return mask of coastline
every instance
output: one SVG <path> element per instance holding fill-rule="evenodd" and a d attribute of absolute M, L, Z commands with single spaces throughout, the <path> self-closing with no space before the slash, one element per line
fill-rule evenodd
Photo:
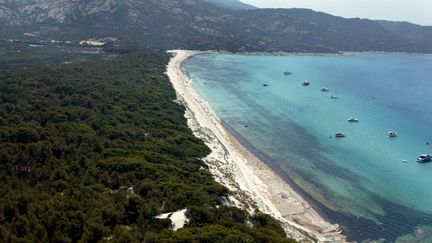
<path fill-rule="evenodd" d="M 228 131 L 206 101 L 199 96 L 184 73 L 182 67 L 183 63 L 195 55 L 212 52 L 205 52 L 177 50 L 169 52 L 176 55 L 170 61 L 167 67 L 167 73 L 176 92 L 178 101 L 186 107 L 186 116 L 189 126 L 196 136 L 204 141 L 212 151 L 210 155 L 204 159 L 217 181 L 228 188 L 232 195 L 229 199 L 231 203 L 253 212 L 257 209 L 264 213 L 268 214 L 280 221 L 288 236 L 300 241 L 311 242 L 346 242 L 346 238 L 338 224 L 331 224 L 324 219 L 283 179 L 268 166 L 252 154 L 247 148 L 243 146 L 233 134 Z"/>

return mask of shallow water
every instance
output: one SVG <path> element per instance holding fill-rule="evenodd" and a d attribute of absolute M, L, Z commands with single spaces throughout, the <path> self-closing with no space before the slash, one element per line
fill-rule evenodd
<path fill-rule="evenodd" d="M 280 174 L 298 186 L 297 190 L 310 200 L 323 215 L 331 221 L 342 224 L 350 240 L 356 241 L 385 239 L 389 242 L 416 238 L 427 239 L 432 236 L 428 225 L 432 225 L 432 164 L 419 164 L 414 161 L 420 153 L 432 153 L 432 56 L 422 55 L 387 54 L 260 56 L 213 54 L 195 56 L 187 62 L 184 67 L 194 86 L 232 131 L 267 161 Z M 387 138 L 387 132 L 394 129 L 400 135 L 396 138 Z M 333 136 L 339 130 L 346 134 L 346 138 L 338 139 Z M 349 117 L 359 118 L 359 123 L 346 122 Z M 310 80 L 311 85 L 307 87 L 302 86 L 302 80 Z M 321 87 L 328 87 L 331 92 L 321 92 Z M 339 99 L 329 99 L 332 94 Z M 292 75 L 283 75 L 288 70 Z"/>

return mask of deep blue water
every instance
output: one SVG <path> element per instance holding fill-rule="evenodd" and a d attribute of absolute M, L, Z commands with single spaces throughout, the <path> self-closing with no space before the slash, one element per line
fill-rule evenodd
<path fill-rule="evenodd" d="M 432 241 L 432 164 L 419 164 L 414 161 L 420 153 L 432 153 L 432 56 L 424 55 L 390 54 L 261 56 L 241 55 L 208 54 L 194 57 L 187 62 L 184 67 L 195 88 L 208 102 L 233 133 L 288 181 L 295 184 L 296 189 L 305 196 L 324 217 L 343 226 L 350 240 L 358 241 L 384 239 L 390 242 L 411 240 Z M 396 138 L 387 138 L 387 132 L 394 129 L 400 135 Z M 342 139 L 333 138 L 337 131 L 343 131 L 347 136 Z M 347 123 L 349 117 L 359 118 L 359 123 Z M 302 80 L 309 80 L 312 84 L 307 87 L 302 86 Z M 328 87 L 331 92 L 321 92 L 321 87 Z M 339 99 L 329 99 L 332 94 Z M 292 75 L 283 75 L 288 70 Z"/>

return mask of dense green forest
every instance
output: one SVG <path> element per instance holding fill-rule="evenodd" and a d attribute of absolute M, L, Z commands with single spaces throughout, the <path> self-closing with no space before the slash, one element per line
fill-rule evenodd
<path fill-rule="evenodd" d="M 294 242 L 288 239 L 277 221 L 266 215 L 259 213 L 251 215 L 240 209 L 222 205 L 222 199 L 229 193 L 226 188 L 215 182 L 202 159 L 209 153 L 209 149 L 193 135 L 184 118 L 184 108 L 175 102 L 175 93 L 164 71 L 170 56 L 162 53 L 139 53 L 104 61 L 36 67 L 31 69 L 0 71 L 0 242 L 192 242 Z M 187 215 L 190 219 L 186 227 L 175 232 L 170 229 L 171 223 L 169 219 L 155 219 L 156 215 L 188 208 Z"/>

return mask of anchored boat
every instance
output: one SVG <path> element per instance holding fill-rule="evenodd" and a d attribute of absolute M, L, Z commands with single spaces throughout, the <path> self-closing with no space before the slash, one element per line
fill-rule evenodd
<path fill-rule="evenodd" d="M 337 132 L 335 135 L 336 138 L 343 138 L 347 136 L 345 134 L 341 132 Z"/>
<path fill-rule="evenodd" d="M 398 135 L 398 133 L 394 131 L 390 131 L 389 133 L 388 131 L 388 137 L 397 137 Z"/>
<path fill-rule="evenodd" d="M 349 122 L 358 122 L 360 121 L 356 118 L 351 117 L 346 120 Z"/>
<path fill-rule="evenodd" d="M 416 161 L 419 163 L 423 163 L 430 162 L 432 161 L 432 155 L 428 154 L 421 154 L 417 159 Z"/>

